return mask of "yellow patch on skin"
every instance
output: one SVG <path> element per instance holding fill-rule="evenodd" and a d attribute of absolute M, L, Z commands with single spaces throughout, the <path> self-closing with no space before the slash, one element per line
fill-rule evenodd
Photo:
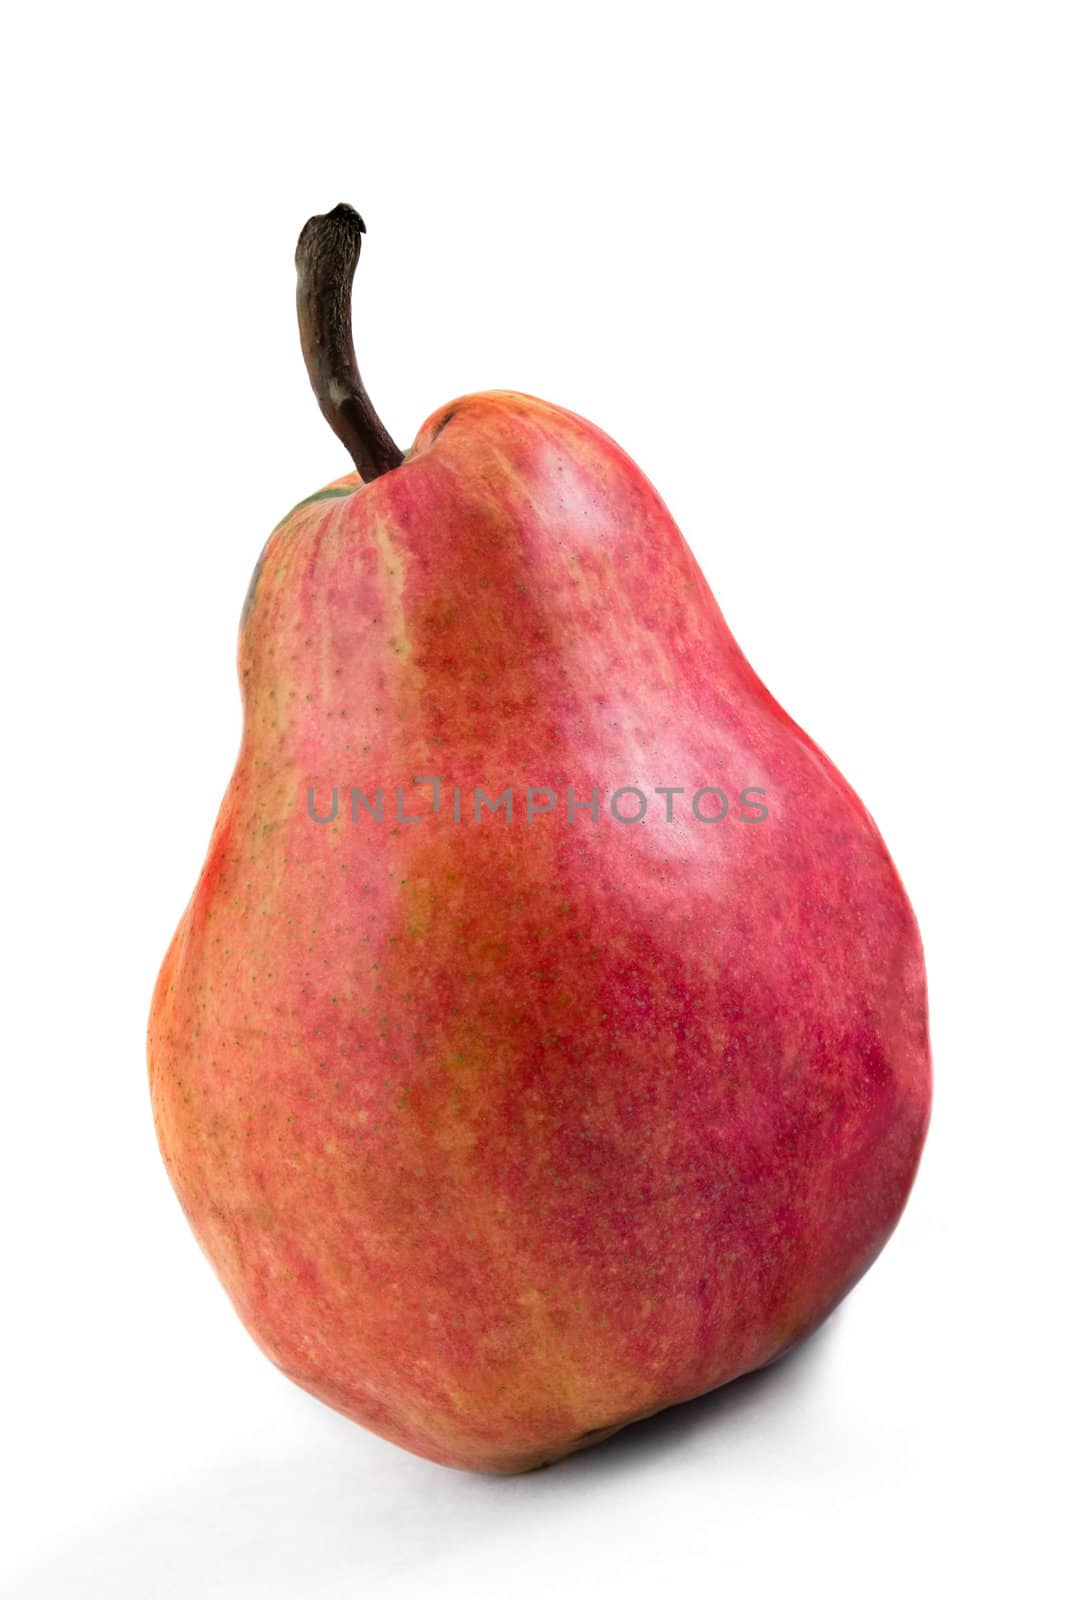
<path fill-rule="evenodd" d="M 381 588 L 386 607 L 382 620 L 382 634 L 392 713 L 399 725 L 418 718 L 414 715 L 423 705 L 424 689 L 423 675 L 413 666 L 405 602 L 407 574 L 405 555 L 391 535 L 385 519 L 379 519 L 374 523 L 373 536 L 381 562 Z M 405 751 L 405 755 L 414 756 L 414 752 Z"/>

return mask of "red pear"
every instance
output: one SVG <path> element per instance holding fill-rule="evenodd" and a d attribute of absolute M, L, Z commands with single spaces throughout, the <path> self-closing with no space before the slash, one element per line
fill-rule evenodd
<path fill-rule="evenodd" d="M 442 1464 L 499 1472 L 538 1466 L 774 1360 L 822 1320 L 877 1256 L 900 1215 L 920 1158 L 931 1098 L 924 969 L 916 921 L 877 827 L 845 779 L 764 688 L 733 639 L 691 552 L 654 489 L 618 445 L 573 413 L 515 392 L 477 393 L 441 408 L 402 455 L 367 402 L 352 352 L 348 304 L 363 223 L 349 207 L 310 221 L 298 246 L 298 302 L 305 355 L 320 404 L 359 468 L 300 504 L 272 533 L 252 580 L 239 638 L 244 737 L 198 884 L 161 968 L 149 1025 L 150 1076 L 157 1132 L 168 1170 L 193 1229 L 254 1339 L 298 1385 L 385 1437 Z"/>

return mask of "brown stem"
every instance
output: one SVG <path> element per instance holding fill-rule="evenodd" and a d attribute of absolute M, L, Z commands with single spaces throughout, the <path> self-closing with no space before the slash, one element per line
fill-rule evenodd
<path fill-rule="evenodd" d="M 365 226 L 359 214 L 351 207 L 341 203 L 328 214 L 312 217 L 303 228 L 296 249 L 298 318 L 302 351 L 315 396 L 327 421 L 351 455 L 364 481 L 370 481 L 400 464 L 404 456 L 382 424 L 365 391 L 356 361 L 351 332 L 351 289 Z"/>

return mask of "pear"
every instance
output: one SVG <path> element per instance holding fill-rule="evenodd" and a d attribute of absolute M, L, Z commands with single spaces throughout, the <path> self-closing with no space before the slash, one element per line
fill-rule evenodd
<path fill-rule="evenodd" d="M 437 410 L 402 454 L 367 400 L 352 348 L 349 297 L 364 224 L 342 205 L 306 224 L 297 251 L 301 345 L 318 401 L 357 467 L 302 502 L 273 531 L 255 571 L 239 634 L 244 736 L 198 884 L 162 965 L 150 1014 L 149 1069 L 156 1128 L 166 1167 L 194 1231 L 254 1340 L 298 1385 L 385 1438 L 445 1465 L 503 1473 L 540 1466 L 774 1360 L 821 1322 L 877 1256 L 899 1218 L 916 1171 L 930 1110 L 925 972 L 915 918 L 876 825 L 844 778 L 767 692 L 736 644 L 690 550 L 652 486 L 618 445 L 578 415 L 517 392 L 475 393 Z"/>

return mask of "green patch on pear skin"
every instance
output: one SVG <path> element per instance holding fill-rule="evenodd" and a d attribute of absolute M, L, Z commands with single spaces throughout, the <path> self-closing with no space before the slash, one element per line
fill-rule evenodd
<path fill-rule="evenodd" d="M 362 485 L 356 485 L 349 487 L 332 486 L 318 491 L 302 500 L 292 507 L 276 526 L 275 531 L 286 523 L 296 512 L 313 503 L 334 498 L 346 498 L 357 492 Z"/>
<path fill-rule="evenodd" d="M 251 578 L 242 609 L 241 618 L 242 627 L 248 617 L 257 587 L 267 549 L 273 536 L 299 511 L 315 503 L 336 498 L 346 498 L 356 493 L 363 485 L 357 484 L 349 487 L 333 486 L 322 489 L 305 498 L 292 507 L 273 529 L 258 559 Z"/>

